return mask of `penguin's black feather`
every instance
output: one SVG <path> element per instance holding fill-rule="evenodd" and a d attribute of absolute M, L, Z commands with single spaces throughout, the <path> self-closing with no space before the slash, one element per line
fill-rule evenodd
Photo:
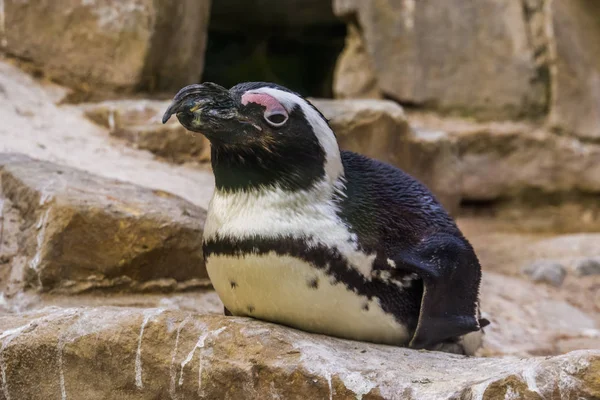
<path fill-rule="evenodd" d="M 341 202 L 340 216 L 357 236 L 359 244 L 366 253 L 377 253 L 373 268 L 390 269 L 398 274 L 415 273 L 423 280 L 424 290 L 418 325 L 410 347 L 423 348 L 480 329 L 478 321 L 478 292 L 481 276 L 480 265 L 470 244 L 464 237 L 452 219 L 427 188 L 414 178 L 397 168 L 352 152 L 342 151 L 341 155 L 346 179 L 346 195 Z M 388 259 L 393 261 L 393 266 L 389 265 Z"/>

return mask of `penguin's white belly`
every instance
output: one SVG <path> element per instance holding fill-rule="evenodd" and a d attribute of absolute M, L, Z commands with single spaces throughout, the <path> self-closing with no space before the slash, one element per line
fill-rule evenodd
<path fill-rule="evenodd" d="M 229 256 L 212 254 L 207 260 L 207 269 L 211 280 L 226 308 L 235 315 L 248 316 L 297 328 L 302 330 L 350 339 L 397 345 L 405 345 L 409 339 L 409 334 L 406 328 L 391 315 L 382 310 L 378 299 L 369 299 L 350 290 L 341 282 L 336 283 L 324 272 L 297 258 L 270 254 L 261 255 Z"/>

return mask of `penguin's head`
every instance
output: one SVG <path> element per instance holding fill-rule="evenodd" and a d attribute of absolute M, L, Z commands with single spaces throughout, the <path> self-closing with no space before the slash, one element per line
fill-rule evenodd
<path fill-rule="evenodd" d="M 327 181 L 332 183 L 338 180 L 343 174 L 339 148 L 334 134 L 323 115 L 306 99 L 284 87 L 270 83 L 259 82 L 241 83 L 228 90 L 216 84 L 208 83 L 189 85 L 178 92 L 163 117 L 163 124 L 174 114 L 186 129 L 203 134 L 212 144 L 212 162 L 218 188 L 233 189 L 238 188 L 245 189 L 261 186 L 279 186 L 290 190 L 306 189 L 316 182 Z"/>

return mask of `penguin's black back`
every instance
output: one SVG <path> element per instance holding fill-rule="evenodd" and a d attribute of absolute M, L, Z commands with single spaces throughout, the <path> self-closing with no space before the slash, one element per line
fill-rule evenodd
<path fill-rule="evenodd" d="M 348 151 L 341 151 L 341 157 L 345 172 L 346 186 L 346 196 L 340 202 L 340 216 L 357 235 L 360 246 L 367 252 L 383 253 L 388 257 L 399 251 L 413 247 L 425 238 L 439 232 L 447 233 L 466 241 L 449 215 L 426 187 L 410 175 L 391 165 Z"/>

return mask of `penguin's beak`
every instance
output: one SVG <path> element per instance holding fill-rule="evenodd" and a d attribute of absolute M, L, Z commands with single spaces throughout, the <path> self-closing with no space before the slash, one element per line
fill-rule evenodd
<path fill-rule="evenodd" d="M 180 90 L 175 96 L 171 104 L 165 112 L 162 119 L 163 124 L 167 122 L 174 113 L 181 124 L 188 130 L 208 135 L 222 129 L 227 121 L 231 120 L 237 116 L 237 108 L 234 101 L 231 97 L 228 90 L 216 84 L 208 82 L 203 84 L 195 84 L 187 86 Z"/>

